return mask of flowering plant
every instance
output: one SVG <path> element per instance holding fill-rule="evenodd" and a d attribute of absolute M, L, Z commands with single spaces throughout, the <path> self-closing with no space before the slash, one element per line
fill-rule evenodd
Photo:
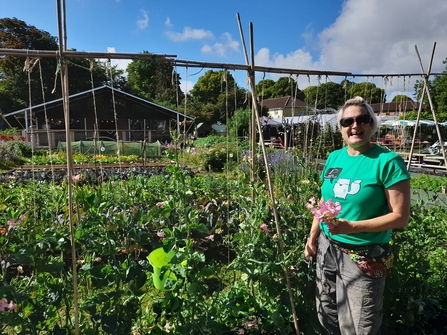
<path fill-rule="evenodd" d="M 315 198 L 313 196 L 306 205 L 307 207 L 318 220 L 320 222 L 325 222 L 328 224 L 336 225 L 338 224 L 336 219 L 337 215 L 341 212 L 342 208 L 339 202 L 335 202 L 331 199 L 325 202 L 321 200 L 317 203 Z"/>
<path fill-rule="evenodd" d="M 6 298 L 2 298 L 0 301 L 0 312 L 6 311 L 7 310 L 12 311 L 17 308 L 16 307 L 12 300 L 8 304 L 8 302 Z"/>

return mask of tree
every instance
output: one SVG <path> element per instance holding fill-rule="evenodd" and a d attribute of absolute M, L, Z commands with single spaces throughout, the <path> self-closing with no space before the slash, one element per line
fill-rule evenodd
<path fill-rule="evenodd" d="M 413 102 L 413 100 L 409 97 L 406 95 L 400 94 L 402 95 L 396 95 L 392 100 L 392 102 L 401 102 L 408 101 Z"/>
<path fill-rule="evenodd" d="M 273 94 L 272 90 L 274 85 L 275 85 L 275 81 L 271 79 L 263 79 L 258 82 L 255 86 L 256 88 L 256 92 L 259 98 L 259 100 L 264 99 L 270 99 L 274 97 Z"/>
<path fill-rule="evenodd" d="M 235 85 L 235 81 L 232 75 L 227 72 L 222 70 L 218 71 L 209 70 L 202 76 L 198 80 L 190 92 L 191 95 L 194 100 L 203 104 L 216 104 L 220 95 L 225 93 L 225 87 L 232 87 Z"/>
<path fill-rule="evenodd" d="M 228 71 L 224 70 L 215 71 L 209 70 L 202 76 L 198 80 L 190 92 L 189 107 L 189 112 L 199 121 L 212 123 L 220 120 L 224 122 L 227 117 L 231 117 L 236 109 L 246 107 L 248 100 L 246 97 L 247 91 L 238 87 L 232 75 Z"/>
<path fill-rule="evenodd" d="M 228 123 L 228 132 L 229 136 L 239 137 L 240 136 L 247 136 L 249 133 L 249 127 L 250 127 L 252 111 L 249 109 L 239 109 L 234 112 L 234 115 L 230 119 Z"/>
<path fill-rule="evenodd" d="M 31 103 L 33 105 L 60 98 L 62 94 L 58 78 L 59 74 L 57 70 L 59 69 L 58 60 L 54 58 L 27 59 L 23 57 L 6 56 L 0 59 L 0 108 L 4 114 L 27 106 Z M 15 18 L 0 19 L 0 48 L 42 50 L 58 50 L 57 38 L 46 32 Z M 71 58 L 67 60 L 69 83 L 69 94 L 78 93 L 92 88 L 92 79 L 94 87 L 110 84 L 110 80 L 104 67 L 99 61 L 80 58 Z M 114 87 L 121 85 L 124 77 L 122 71 L 112 67 L 109 72 L 115 76 Z M 23 71 L 24 67 L 28 71 Z"/>
<path fill-rule="evenodd" d="M 319 109 L 323 109 L 330 108 L 337 109 L 342 106 L 345 100 L 345 90 L 343 84 L 339 84 L 331 82 L 327 82 L 329 83 L 324 83 L 318 86 L 310 86 L 303 90 L 303 93 L 305 97 L 305 101 L 309 103 L 311 106 L 315 106 Z"/>
<path fill-rule="evenodd" d="M 359 96 L 363 97 L 369 104 L 374 103 L 382 103 L 386 101 L 386 94 L 384 89 L 377 88 L 374 83 L 366 82 L 361 83 L 357 83 L 352 85 L 348 91 L 348 96 L 352 97 Z"/>
<path fill-rule="evenodd" d="M 57 67 L 57 59 L 43 58 L 37 61 L 13 56 L 6 56 L 0 59 L 0 91 L 3 95 L 2 110 L 5 113 L 29 106 L 30 96 L 32 105 L 43 102 L 42 91 L 42 84 L 45 96 L 51 96 L 54 80 L 54 74 Z M 58 46 L 56 38 L 51 36 L 49 33 L 28 25 L 23 21 L 13 18 L 4 18 L 0 20 L 0 48 L 39 50 L 57 50 Z M 23 71 L 26 67 L 30 71 Z M 30 77 L 28 81 L 28 72 Z M 42 81 L 40 78 L 42 72 Z"/>
<path fill-rule="evenodd" d="M 272 98 L 277 98 L 287 96 L 295 97 L 297 99 L 304 100 L 304 95 L 302 91 L 297 87 L 297 82 L 290 77 L 281 77 L 276 81 L 275 85 L 271 88 L 272 94 Z"/>
<path fill-rule="evenodd" d="M 68 65 L 69 87 L 69 93 L 73 94 L 89 90 L 93 87 L 98 87 L 106 85 L 119 89 L 123 88 L 126 82 L 126 78 L 124 76 L 124 71 L 116 67 L 118 66 L 111 66 L 105 62 L 93 59 L 73 58 L 69 58 L 67 63 Z M 76 52 L 76 48 L 69 51 Z"/>
<path fill-rule="evenodd" d="M 436 118 L 438 122 L 447 122 L 447 65 L 446 68 L 441 75 L 435 76 L 434 80 L 427 80 L 427 88 L 430 94 L 432 105 L 433 103 L 433 108 L 436 114 Z M 424 81 L 418 80 L 414 85 L 416 101 L 421 101 L 425 106 L 426 111 L 422 113 L 421 118 L 433 120 L 430 103 L 426 92 L 422 100 L 421 97 L 424 85 Z M 413 116 L 415 119 L 417 116 L 417 111 L 410 113 L 408 117 Z M 443 64 L 447 64 L 447 57 L 443 62 Z"/>
<path fill-rule="evenodd" d="M 172 104 L 176 104 L 183 99 L 184 95 L 180 88 L 180 78 L 179 74 L 175 72 L 172 63 L 167 59 L 153 54 L 150 60 L 134 60 L 128 65 L 127 70 L 128 74 L 127 83 L 124 90 L 132 94 L 153 102 L 166 102 Z M 144 51 L 145 55 L 150 52 Z"/>
<path fill-rule="evenodd" d="M 447 68 L 443 71 L 442 75 L 435 76 L 431 84 L 431 89 L 430 91 L 432 99 L 433 104 L 436 111 L 441 114 L 447 114 Z M 443 64 L 447 64 L 447 59 L 443 61 Z"/>

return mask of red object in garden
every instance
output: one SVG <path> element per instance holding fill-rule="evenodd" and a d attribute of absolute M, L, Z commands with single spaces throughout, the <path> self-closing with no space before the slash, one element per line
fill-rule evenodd
<path fill-rule="evenodd" d="M 280 147 L 283 147 L 283 142 L 281 137 L 278 137 L 278 142 Z"/>
<path fill-rule="evenodd" d="M 0 140 L 3 141 L 11 141 L 15 140 L 26 141 L 25 137 L 24 136 L 16 135 L 0 135 Z"/>

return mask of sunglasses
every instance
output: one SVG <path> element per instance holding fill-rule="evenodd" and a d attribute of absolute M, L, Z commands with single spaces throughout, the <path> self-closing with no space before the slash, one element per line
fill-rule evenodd
<path fill-rule="evenodd" d="M 348 127 L 353 125 L 355 121 L 358 124 L 356 125 L 368 124 L 372 121 L 371 116 L 367 114 L 362 114 L 362 115 L 355 117 L 348 117 L 340 119 L 340 125 L 343 127 Z"/>

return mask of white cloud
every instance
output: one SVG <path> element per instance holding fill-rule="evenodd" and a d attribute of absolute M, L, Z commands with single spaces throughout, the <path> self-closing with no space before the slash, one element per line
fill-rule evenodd
<path fill-rule="evenodd" d="M 132 60 L 130 59 L 113 59 L 112 58 L 111 63 L 112 66 L 117 65 L 118 69 L 120 69 L 126 71 L 127 67 Z M 115 47 L 108 47 L 107 50 L 107 52 L 112 53 L 116 53 L 116 51 Z"/>
<path fill-rule="evenodd" d="M 189 92 L 193 87 L 195 84 L 194 82 L 186 80 L 181 80 L 180 85 L 180 87 L 183 93 L 189 93 Z"/>
<path fill-rule="evenodd" d="M 430 0 L 422 2 L 417 0 L 396 0 L 392 1 L 382 0 L 371 1 L 365 0 L 350 0 L 345 3 L 341 14 L 334 24 L 320 33 L 321 57 L 317 63 L 322 67 L 368 73 L 420 73 L 420 68 L 414 45 L 418 47 L 424 66 L 427 67 L 431 54 L 434 42 L 442 42 L 437 47 L 435 61 L 433 70 L 442 71 L 442 61 L 447 53 L 447 45 L 444 41 L 447 33 L 447 2 L 443 0 Z"/>
<path fill-rule="evenodd" d="M 144 19 L 138 19 L 136 23 L 138 28 L 141 30 L 142 30 L 148 27 L 149 19 L 148 13 L 144 10 L 142 10 L 143 18 Z"/>
<path fill-rule="evenodd" d="M 230 52 L 239 52 L 239 42 L 233 40 L 231 34 L 225 32 L 222 36 L 223 43 L 218 42 L 213 45 L 204 45 L 201 49 L 202 52 L 208 54 L 212 54 L 223 58 L 227 57 Z"/>
<path fill-rule="evenodd" d="M 313 68 L 312 57 L 310 53 L 300 49 L 297 50 L 284 56 L 284 55 L 277 53 L 271 55 L 269 48 L 261 48 L 255 56 L 255 65 L 270 67 L 289 69 L 299 69 L 308 70 Z M 304 76 L 299 76 L 299 87 L 303 88 L 309 85 L 315 85 L 315 82 L 309 83 L 308 78 Z M 263 77 L 265 79 L 270 79 L 277 80 L 278 78 L 287 76 L 287 74 L 264 74 Z M 258 72 L 257 76 L 258 80 L 260 75 Z M 292 77 L 296 80 L 295 76 Z"/>
<path fill-rule="evenodd" d="M 447 0 L 428 0 L 424 1 L 416 0 L 345 0 L 340 16 L 332 24 L 318 34 L 318 40 L 314 41 L 312 36 L 316 33 L 307 27 L 306 31 L 302 36 L 308 43 L 313 45 L 317 42 L 319 55 L 312 54 L 303 49 L 292 51 L 285 55 L 276 53 L 271 54 L 269 49 L 264 48 L 258 51 L 255 61 L 256 65 L 265 66 L 334 71 L 343 72 L 377 74 L 420 74 L 421 70 L 415 49 L 416 45 L 419 51 L 424 70 L 427 71 L 435 41 L 436 43 L 435 56 L 433 60 L 432 73 L 439 73 L 446 69 L 442 61 L 447 57 L 447 19 Z M 388 87 L 393 83 L 395 90 L 398 82 L 403 86 L 404 78 L 399 79 L 395 77 L 392 82 L 387 82 Z M 383 88 L 382 78 L 377 78 L 375 84 Z M 411 77 L 411 85 L 415 84 L 416 77 Z M 339 82 L 339 77 L 332 80 Z M 406 85 L 410 80 L 407 76 Z M 367 79 L 362 77 L 362 82 Z"/>
<path fill-rule="evenodd" d="M 305 69 L 309 69 L 313 67 L 312 61 L 312 57 L 309 52 L 299 49 L 288 54 L 284 56 L 284 55 L 277 53 L 271 55 L 270 50 L 266 48 L 261 48 L 255 57 L 255 64 L 265 66 L 271 67 L 286 68 Z"/>
<path fill-rule="evenodd" d="M 171 22 L 170 18 L 168 16 L 165 22 L 165 26 L 172 27 L 173 25 Z"/>
<path fill-rule="evenodd" d="M 308 42 L 313 40 L 314 36 L 314 29 L 313 29 L 311 24 L 309 24 L 306 26 L 306 30 L 305 32 L 301 34 L 301 36 L 304 40 Z"/>
<path fill-rule="evenodd" d="M 175 42 L 183 42 L 189 40 L 195 40 L 210 39 L 214 38 L 214 36 L 212 32 L 208 30 L 200 29 L 193 29 L 189 27 L 185 27 L 182 33 L 168 32 L 166 32 L 166 34 L 170 40 L 174 41 Z"/>

